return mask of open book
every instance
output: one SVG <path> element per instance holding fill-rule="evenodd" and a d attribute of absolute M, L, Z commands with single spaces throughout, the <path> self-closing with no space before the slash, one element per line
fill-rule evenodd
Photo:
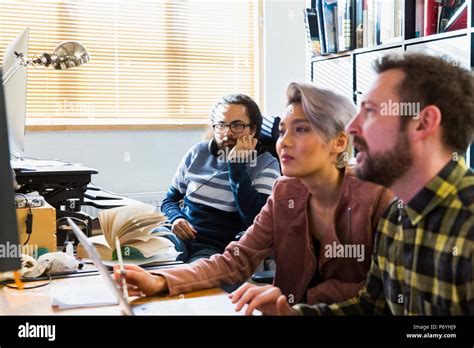
<path fill-rule="evenodd" d="M 94 244 L 102 260 L 109 261 L 117 260 L 117 254 L 115 248 L 115 238 L 118 237 L 121 246 L 123 258 L 129 263 L 142 264 L 154 262 L 168 261 L 175 260 L 178 255 L 171 241 L 160 236 L 169 232 L 152 232 L 159 227 L 167 226 L 167 218 L 162 213 L 154 212 L 154 207 L 147 204 L 135 204 L 101 211 L 100 210 L 98 218 L 103 234 L 89 238 L 89 241 Z M 88 258 L 87 252 L 80 243 L 77 248 L 77 256 L 83 258 Z"/>

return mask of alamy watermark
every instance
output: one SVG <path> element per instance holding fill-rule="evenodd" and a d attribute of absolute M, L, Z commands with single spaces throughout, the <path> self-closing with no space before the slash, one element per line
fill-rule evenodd
<path fill-rule="evenodd" d="M 0 258 L 20 258 L 22 254 L 27 254 L 37 259 L 38 257 L 38 245 L 34 244 L 20 245 L 22 244 L 13 244 L 7 241 L 5 244 L 0 244 Z"/>
<path fill-rule="evenodd" d="M 323 247 L 325 252 L 324 254 L 326 258 L 356 258 L 358 262 L 363 262 L 365 259 L 365 244 L 337 244 L 335 241 L 331 244 L 327 244 Z"/>
<path fill-rule="evenodd" d="M 60 103 L 56 103 L 56 115 L 59 117 L 68 117 L 72 116 L 88 118 L 92 118 L 96 116 L 95 108 L 95 104 L 88 102 L 75 102 L 64 100 Z"/>
<path fill-rule="evenodd" d="M 383 116 L 392 116 L 413 117 L 416 121 L 420 116 L 421 107 L 421 103 L 417 102 L 396 102 L 389 100 L 390 101 L 379 104 L 381 108 L 379 113 Z"/>
<path fill-rule="evenodd" d="M 45 338 L 49 341 L 55 341 L 56 333 L 56 326 L 53 324 L 40 325 L 34 324 L 30 324 L 28 321 L 24 324 L 18 326 L 18 338 Z"/>
<path fill-rule="evenodd" d="M 225 147 L 224 149 L 220 149 L 217 153 L 218 154 L 217 159 L 219 163 L 248 163 L 250 167 L 255 167 L 257 163 L 257 158 L 258 154 L 256 150 L 238 150 L 236 154 L 232 156 L 230 156 L 232 149 Z"/>

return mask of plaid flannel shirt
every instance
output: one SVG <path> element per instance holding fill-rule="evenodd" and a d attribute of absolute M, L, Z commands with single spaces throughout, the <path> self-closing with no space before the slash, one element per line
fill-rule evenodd
<path fill-rule="evenodd" d="M 359 292 L 358 296 L 342 303 L 330 304 L 320 304 L 313 306 L 299 304 L 294 307 L 300 315 L 349 315 L 372 314 L 417 315 L 474 315 L 474 175 L 462 158 L 458 161 L 450 161 L 435 178 L 430 181 L 406 206 L 400 201 L 394 201 L 387 210 L 378 225 L 372 262 L 366 283 Z"/>

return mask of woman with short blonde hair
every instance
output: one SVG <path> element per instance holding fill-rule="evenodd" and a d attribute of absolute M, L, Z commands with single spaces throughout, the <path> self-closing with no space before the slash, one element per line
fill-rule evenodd
<path fill-rule="evenodd" d="M 354 105 L 348 99 L 329 90 L 317 88 L 310 84 L 291 82 L 287 89 L 287 105 L 296 104 L 300 103 L 305 114 L 315 130 L 327 141 L 329 141 L 334 138 L 340 133 L 346 133 L 345 127 L 349 122 L 356 112 Z M 336 167 L 344 169 L 352 155 L 352 145 L 351 140 L 348 136 L 347 147 L 336 157 Z"/>

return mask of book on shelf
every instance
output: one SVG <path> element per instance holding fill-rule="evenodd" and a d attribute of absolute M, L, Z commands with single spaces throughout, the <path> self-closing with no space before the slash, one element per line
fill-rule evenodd
<path fill-rule="evenodd" d="M 338 0 L 337 5 L 337 23 L 338 51 L 340 52 L 353 49 L 355 47 L 354 38 L 355 40 L 354 25 L 354 20 L 355 18 L 353 10 L 354 6 L 354 0 Z"/>
<path fill-rule="evenodd" d="M 376 45 L 376 23 L 377 13 L 376 8 L 377 8 L 375 0 L 366 0 L 366 10 L 365 14 L 366 16 L 364 30 L 367 34 L 366 35 L 366 42 L 364 42 L 364 47 L 371 47 Z"/>
<path fill-rule="evenodd" d="M 378 25 L 377 28 L 379 31 L 377 39 L 377 44 L 383 44 L 395 42 L 402 40 L 403 22 L 403 5 L 402 0 L 378 0 L 377 13 L 377 21 Z"/>
<path fill-rule="evenodd" d="M 441 33 L 445 31 L 448 22 L 451 17 L 452 8 L 445 6 L 440 6 L 438 13 L 437 28 L 437 33 Z"/>
<path fill-rule="evenodd" d="M 379 1 L 381 0 L 376 0 L 375 3 L 375 16 L 374 14 L 375 20 L 375 45 L 377 45 L 381 44 L 381 30 L 382 14 L 383 16 L 382 10 L 383 4 L 381 2 L 385 0 Z"/>
<path fill-rule="evenodd" d="M 415 11 L 415 33 L 414 38 L 422 37 L 424 32 L 424 1 L 426 0 L 416 0 Z"/>
<path fill-rule="evenodd" d="M 327 54 L 352 50 L 357 48 L 370 47 L 382 44 L 401 41 L 403 30 L 403 22 L 404 0 L 315 0 L 316 7 L 313 12 L 308 12 L 317 18 L 319 41 L 321 54 Z"/>
<path fill-rule="evenodd" d="M 308 23 L 307 31 L 312 42 L 314 53 L 319 47 L 321 55 L 380 45 L 401 42 L 403 38 L 405 0 L 315 0 L 316 9 L 306 11 Z M 467 28 L 467 19 L 468 5 L 466 0 L 413 0 L 408 3 L 413 6 L 414 12 L 415 31 L 412 37 L 418 37 Z M 314 20 L 314 30 L 310 22 Z"/>
<path fill-rule="evenodd" d="M 404 1 L 402 0 L 395 0 L 395 5 L 394 3 L 395 9 L 395 33 L 394 37 L 400 40 L 404 39 L 403 38 L 404 16 Z"/>
<path fill-rule="evenodd" d="M 135 204 L 127 206 L 104 210 L 99 211 L 98 218 L 103 234 L 95 236 L 89 238 L 89 240 L 96 248 L 102 260 L 107 261 L 117 260 L 117 253 L 115 249 L 115 238 L 118 237 L 121 247 L 122 254 L 125 261 L 141 265 L 152 262 L 163 261 L 170 261 L 175 260 L 178 255 L 171 241 L 161 236 L 170 232 L 153 232 L 158 228 L 168 225 L 166 216 L 159 212 L 155 212 L 155 207 L 147 204 Z M 81 258 L 88 258 L 87 252 L 80 243 L 77 248 L 77 255 Z"/>
<path fill-rule="evenodd" d="M 337 7 L 337 0 L 319 0 L 322 5 L 322 14 L 321 18 L 324 35 L 324 49 L 325 47 L 324 53 L 337 53 L 337 36 L 336 29 Z"/>
<path fill-rule="evenodd" d="M 364 4 L 364 0 L 355 0 L 354 9 L 353 14 L 354 12 L 354 26 L 355 38 L 354 42 L 355 48 L 360 48 L 364 47 L 364 41 L 363 39 L 364 35 L 363 16 Z"/>
<path fill-rule="evenodd" d="M 316 0 L 316 7 L 315 9 L 317 14 L 318 28 L 319 35 L 320 39 L 321 51 L 322 54 L 326 53 L 326 49 L 325 34 L 324 30 L 323 11 L 323 1 L 325 0 Z"/>
<path fill-rule="evenodd" d="M 418 37 L 467 28 L 467 0 L 416 0 L 415 15 L 415 33 L 414 37 Z"/>
<path fill-rule="evenodd" d="M 379 25 L 379 39 L 377 42 L 378 44 L 385 43 L 394 37 L 395 25 L 395 13 L 391 12 L 395 10 L 394 8 L 395 0 L 386 0 L 382 2 L 380 0 L 378 3 L 378 19 L 377 21 Z"/>
<path fill-rule="evenodd" d="M 463 29 L 467 28 L 467 13 L 468 5 L 466 0 L 465 2 L 461 4 L 456 7 L 453 7 L 449 13 L 450 18 L 445 18 L 446 24 L 441 30 L 441 32 L 445 32 Z"/>
<path fill-rule="evenodd" d="M 369 47 L 368 39 L 369 41 L 368 32 L 368 0 L 362 0 L 362 15 L 363 39 L 363 46 L 361 47 Z"/>
<path fill-rule="evenodd" d="M 343 51 L 339 49 L 338 34 L 339 23 L 338 8 L 337 4 L 338 5 L 337 1 L 339 0 L 336 0 L 333 7 L 334 20 L 335 36 L 335 46 L 336 52 L 338 52 Z"/>
<path fill-rule="evenodd" d="M 401 41 L 403 29 L 403 0 L 367 0 L 366 12 L 367 20 L 367 27 L 363 29 L 367 31 L 367 47 L 383 44 Z"/>
<path fill-rule="evenodd" d="M 438 26 L 437 24 L 438 20 L 438 12 L 441 5 L 441 0 L 425 0 L 424 5 L 424 36 L 436 34 Z"/>
<path fill-rule="evenodd" d="M 308 8 L 310 9 L 304 9 L 304 19 L 306 35 L 308 47 L 310 48 L 312 58 L 316 57 L 321 55 L 321 43 L 318 25 L 317 11 L 314 9 Z"/>
<path fill-rule="evenodd" d="M 402 4 L 403 0 L 316 0 L 316 5 L 315 12 L 317 19 L 321 50 L 321 54 L 326 54 L 346 51 L 358 48 L 375 46 L 382 43 L 389 42 L 400 39 L 402 34 L 403 6 Z"/>

